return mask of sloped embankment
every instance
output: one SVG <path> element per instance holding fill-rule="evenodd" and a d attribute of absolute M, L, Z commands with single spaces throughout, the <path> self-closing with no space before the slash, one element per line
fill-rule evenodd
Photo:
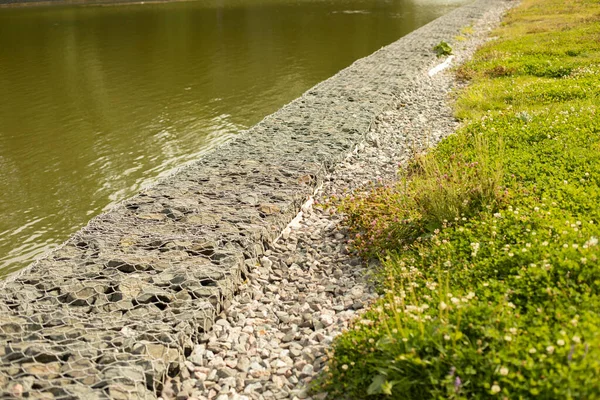
<path fill-rule="evenodd" d="M 277 236 L 319 184 L 326 170 L 343 158 L 368 130 L 374 118 L 406 87 L 411 85 L 415 73 L 432 60 L 431 48 L 440 41 L 455 35 L 501 1 L 479 1 L 450 13 L 353 65 L 310 90 L 301 97 L 214 152 L 105 214 L 94 219 L 60 248 L 2 285 L 0 296 L 0 387 L 3 394 L 50 395 L 61 398 L 154 398 L 165 376 L 176 374 L 200 335 L 210 329 L 216 315 L 226 307 L 250 268 L 255 265 L 265 246 Z"/>

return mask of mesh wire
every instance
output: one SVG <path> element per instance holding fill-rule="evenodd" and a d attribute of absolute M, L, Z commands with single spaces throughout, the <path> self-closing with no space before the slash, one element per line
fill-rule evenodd
<path fill-rule="evenodd" d="M 169 378 L 178 375 L 185 359 L 229 302 L 257 258 L 296 213 L 304 199 L 313 192 L 327 168 L 339 161 L 368 130 L 372 120 L 395 98 L 410 94 L 416 82 L 410 77 L 422 72 L 422 62 L 430 62 L 429 50 L 439 41 L 452 35 L 486 9 L 486 0 L 481 0 L 468 8 L 463 8 L 463 18 L 444 16 L 437 24 L 424 27 L 419 35 L 410 35 L 362 60 L 310 90 L 301 97 L 201 160 L 178 171 L 170 177 L 94 219 L 62 246 L 17 275 L 0 284 L 0 398 L 25 397 L 37 399 L 137 399 L 156 398 Z"/>

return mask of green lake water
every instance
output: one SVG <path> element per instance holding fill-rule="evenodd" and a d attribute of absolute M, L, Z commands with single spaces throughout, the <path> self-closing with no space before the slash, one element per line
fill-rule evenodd
<path fill-rule="evenodd" d="M 255 123 L 316 84 L 361 58 L 469 0 L 203 0 L 199 1 L 109 6 L 66 6 L 0 9 L 0 275 L 23 267 L 85 225 L 90 218 L 137 191 L 176 166 L 200 157 L 207 150 Z"/>

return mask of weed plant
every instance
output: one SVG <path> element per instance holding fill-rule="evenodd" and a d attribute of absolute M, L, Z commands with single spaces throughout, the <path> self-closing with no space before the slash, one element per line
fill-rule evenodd
<path fill-rule="evenodd" d="M 340 200 L 338 207 L 346 215 L 354 236 L 352 241 L 359 253 L 366 257 L 376 256 L 386 250 L 401 248 L 415 241 L 430 237 L 433 233 L 445 226 L 457 224 L 484 209 L 495 210 L 506 201 L 507 191 L 501 186 L 503 174 L 502 155 L 502 139 L 495 140 L 492 150 L 486 138 L 481 135 L 468 136 L 460 143 L 453 143 L 460 151 L 454 151 L 447 155 L 435 150 L 431 153 L 418 154 L 406 170 L 401 171 L 402 176 L 398 184 L 374 188 L 370 191 Z"/>
<path fill-rule="evenodd" d="M 441 41 L 440 43 L 435 46 L 434 46 L 433 50 L 436 54 L 438 58 L 440 57 L 447 56 L 452 54 L 452 49 L 450 45 L 446 42 L 445 41 Z"/>
<path fill-rule="evenodd" d="M 508 15 L 494 35 L 499 38 L 485 46 L 456 74 L 473 82 L 457 99 L 456 113 L 464 120 L 464 127 L 427 155 L 418 157 L 404 174 L 399 185 L 376 188 L 368 193 L 343 200 L 340 206 L 347 214 L 357 252 L 381 258 L 381 299 L 335 341 L 328 368 L 318 381 L 318 389 L 330 392 L 330 398 L 459 399 L 600 399 L 600 212 L 600 98 L 600 4 L 594 0 L 525 0 Z"/>

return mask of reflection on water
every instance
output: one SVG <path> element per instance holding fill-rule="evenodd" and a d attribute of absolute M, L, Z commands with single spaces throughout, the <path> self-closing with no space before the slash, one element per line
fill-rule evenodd
<path fill-rule="evenodd" d="M 99 7 L 61 7 L 0 10 L 0 273 L 21 268 L 41 253 L 58 244 L 108 206 L 138 191 L 143 185 L 176 166 L 194 159 L 213 145 L 255 123 L 328 76 L 408 32 L 467 1 L 441 0 L 205 0 L 196 2 Z"/>

